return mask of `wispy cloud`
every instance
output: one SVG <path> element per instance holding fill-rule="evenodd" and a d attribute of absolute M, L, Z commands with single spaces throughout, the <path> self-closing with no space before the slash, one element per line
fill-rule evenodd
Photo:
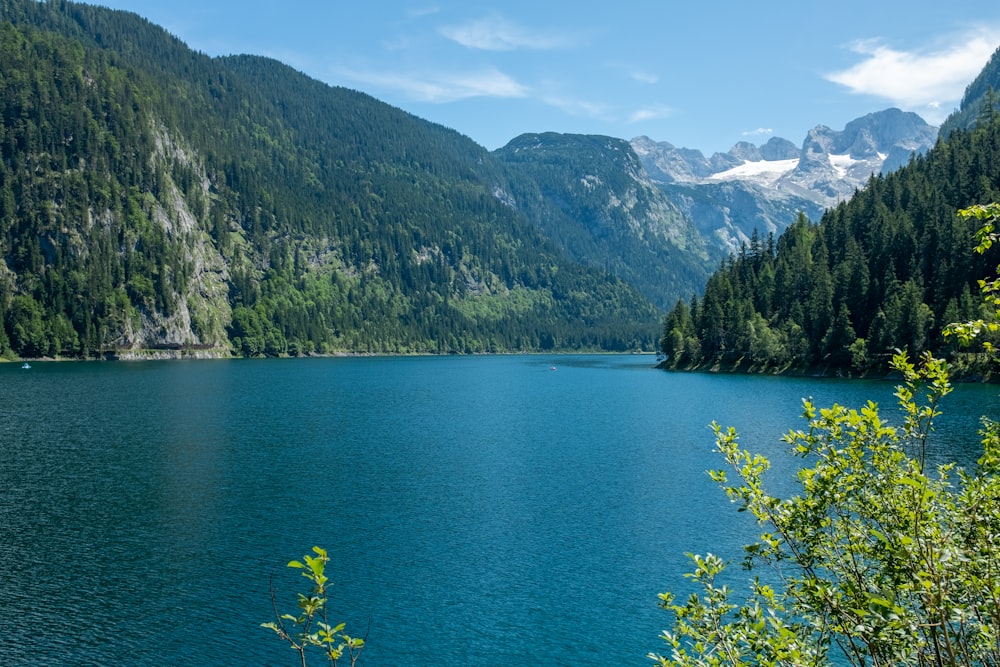
<path fill-rule="evenodd" d="M 967 86 L 982 69 L 1000 42 L 1000 29 L 979 28 L 950 40 L 951 47 L 907 51 L 894 49 L 877 40 L 858 41 L 850 49 L 863 56 L 863 60 L 849 69 L 827 74 L 826 79 L 844 86 L 852 93 L 871 95 L 885 99 L 907 110 L 922 111 L 934 122 L 943 120 L 943 114 L 957 104 Z"/>
<path fill-rule="evenodd" d="M 774 130 L 771 128 L 760 127 L 752 130 L 745 130 L 741 133 L 742 136 L 751 137 L 768 136 L 773 134 Z"/>
<path fill-rule="evenodd" d="M 606 119 L 610 116 L 610 111 L 607 105 L 593 102 L 577 98 L 569 97 L 549 93 L 541 96 L 541 101 L 545 104 L 559 109 L 571 115 L 578 116 L 601 119 Z"/>
<path fill-rule="evenodd" d="M 553 107 L 571 116 L 582 117 L 609 123 L 622 123 L 633 124 L 666 118 L 673 116 L 675 112 L 674 108 L 664 105 L 657 105 L 644 107 L 630 112 L 625 112 L 619 107 L 604 102 L 588 100 L 576 97 L 554 94 L 550 92 L 543 95 L 538 99 L 544 104 Z"/>
<path fill-rule="evenodd" d="M 437 6 L 429 6 L 425 7 L 417 7 L 407 10 L 406 14 L 408 18 L 414 19 L 436 14 L 440 12 L 440 8 Z"/>
<path fill-rule="evenodd" d="M 474 72 L 452 72 L 415 74 L 391 73 L 360 70 L 340 70 L 338 74 L 362 85 L 399 92 L 414 100 L 435 103 L 444 103 L 477 97 L 518 98 L 527 96 L 529 91 L 526 87 L 511 77 L 498 70 L 491 68 Z"/>
<path fill-rule="evenodd" d="M 636 123 L 653 120 L 657 120 L 667 118 L 673 115 L 675 111 L 670 107 L 663 104 L 639 109 L 628 115 L 628 123 Z"/>
<path fill-rule="evenodd" d="M 629 76 L 634 80 L 641 83 L 650 84 L 656 84 L 659 80 L 659 76 L 653 73 L 643 70 L 634 70 L 629 73 Z"/>
<path fill-rule="evenodd" d="M 510 51 L 522 49 L 545 50 L 568 48 L 575 42 L 570 36 L 551 32 L 543 32 L 523 27 L 498 16 L 492 16 L 457 25 L 445 26 L 439 29 L 440 34 L 467 48 L 490 51 Z"/>

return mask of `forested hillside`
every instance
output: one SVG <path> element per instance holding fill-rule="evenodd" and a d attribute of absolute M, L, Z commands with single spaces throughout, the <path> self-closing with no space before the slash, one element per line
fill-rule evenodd
<path fill-rule="evenodd" d="M 998 49 L 977 77 L 967 86 L 958 110 L 951 114 L 940 127 L 940 135 L 945 138 L 956 129 L 970 129 L 975 126 L 982 115 L 989 113 L 991 108 L 996 108 L 998 103 L 997 92 L 1000 88 L 1000 49 Z"/>
<path fill-rule="evenodd" d="M 207 349 L 253 356 L 321 352 L 457 352 L 566 349 L 628 350 L 653 344 L 659 314 L 649 300 L 620 279 L 572 260 L 506 199 L 513 180 L 508 169 L 467 138 L 404 113 L 363 94 L 318 83 L 273 60 L 246 56 L 214 59 L 194 52 L 159 28 L 134 15 L 65 1 L 0 0 L 0 321 L 0 354 L 90 356 L 148 349 Z"/>
<path fill-rule="evenodd" d="M 493 153 L 517 176 L 512 183 L 514 204 L 536 223 L 545 235 L 577 261 L 622 277 L 666 311 L 691 285 L 702 286 L 720 253 L 714 244 L 708 245 L 694 226 L 679 209 L 650 179 L 631 145 L 624 140 L 603 136 L 550 133 L 521 135 Z"/>
<path fill-rule="evenodd" d="M 679 302 L 666 319 L 660 346 L 672 367 L 714 367 L 764 370 L 809 369 L 858 374 L 883 369 L 893 348 L 907 349 L 913 355 L 930 348 L 941 354 L 957 352 L 943 341 L 940 331 L 943 324 L 975 318 L 978 305 L 978 280 L 993 274 L 998 257 L 973 255 L 975 229 L 958 219 L 955 211 L 972 205 L 1000 200 L 1000 116 L 995 107 L 982 107 L 973 130 L 956 129 L 929 152 L 897 172 L 873 178 L 864 190 L 825 214 L 817 225 L 803 217 L 778 238 L 756 238 L 723 264 L 709 280 L 702 297 Z"/>

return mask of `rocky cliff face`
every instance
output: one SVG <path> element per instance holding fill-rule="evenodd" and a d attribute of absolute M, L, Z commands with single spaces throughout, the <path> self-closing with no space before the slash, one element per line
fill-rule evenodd
<path fill-rule="evenodd" d="M 916 114 L 891 109 L 886 111 L 871 114 L 848 123 L 843 131 L 838 132 L 824 126 L 818 126 L 809 132 L 803 144 L 797 165 L 777 181 L 777 188 L 793 188 L 802 193 L 812 193 L 814 201 L 828 207 L 848 197 L 858 188 L 862 187 L 873 174 L 888 173 L 907 163 L 913 154 L 921 154 L 933 145 L 937 136 L 937 128 L 928 125 Z"/>
<path fill-rule="evenodd" d="M 888 173 L 907 163 L 913 154 L 921 154 L 933 145 L 937 137 L 937 128 L 929 125 L 916 114 L 889 109 L 852 120 L 841 132 L 822 125 L 810 130 L 800 147 L 785 139 L 775 137 L 759 147 L 745 141 L 738 143 L 727 153 L 716 153 L 707 159 L 700 151 L 676 147 L 667 142 L 656 142 L 646 137 L 634 138 L 631 143 L 651 178 L 663 185 L 701 231 L 731 249 L 748 239 L 755 229 L 760 233 L 779 232 L 792 222 L 800 210 L 814 220 L 827 208 L 851 196 L 856 189 L 862 188 L 873 174 Z"/>
<path fill-rule="evenodd" d="M 207 233 L 199 225 L 196 213 L 190 209 L 189 201 L 168 176 L 169 170 L 163 170 L 165 196 L 151 204 L 150 219 L 162 228 L 183 254 L 182 264 L 189 267 L 190 276 L 183 288 L 172 293 L 174 306 L 168 310 L 144 307 L 138 309 L 136 318 L 122 323 L 121 338 L 115 343 L 116 357 L 126 359 L 229 356 L 226 328 L 232 318 L 228 286 L 229 272 L 227 263 Z M 176 160 L 199 171 L 201 196 L 209 199 L 208 181 L 191 149 L 182 149 L 164 128 L 155 132 L 156 144 L 153 161 L 163 164 Z"/>

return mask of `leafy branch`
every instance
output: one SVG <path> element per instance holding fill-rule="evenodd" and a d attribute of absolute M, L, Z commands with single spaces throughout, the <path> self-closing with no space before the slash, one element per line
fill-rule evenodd
<path fill-rule="evenodd" d="M 329 558 L 326 550 L 314 545 L 312 550 L 315 555 L 304 554 L 302 561 L 292 559 L 287 566 L 298 570 L 312 585 L 309 593 L 298 593 L 298 614 L 281 614 L 278 610 L 272 578 L 271 597 L 275 618 L 273 622 L 262 623 L 261 627 L 272 630 L 282 640 L 288 643 L 291 648 L 299 653 L 302 667 L 306 666 L 306 652 L 309 647 L 319 648 L 330 664 L 336 665 L 346 653 L 352 667 L 355 665 L 365 644 L 365 639 L 350 636 L 344 632 L 346 624 L 342 622 L 334 625 L 329 622 L 327 601 L 328 578 L 324 572 Z"/>

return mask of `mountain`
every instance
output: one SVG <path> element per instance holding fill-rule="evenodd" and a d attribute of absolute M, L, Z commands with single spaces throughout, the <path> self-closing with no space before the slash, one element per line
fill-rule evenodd
<path fill-rule="evenodd" d="M 818 219 L 825 209 L 842 201 L 864 186 L 872 175 L 888 173 L 907 163 L 913 155 L 925 152 L 936 140 L 937 130 L 915 114 L 890 108 L 852 121 L 840 132 L 821 125 L 810 131 L 799 148 L 785 139 L 773 138 L 759 147 L 742 141 L 726 153 L 717 153 L 707 159 L 700 151 L 678 148 L 667 142 L 656 142 L 646 137 L 635 138 L 631 142 L 651 178 L 660 184 L 696 224 L 701 232 L 731 250 L 736 250 L 756 232 L 762 234 L 783 231 L 801 211 L 811 219 Z"/>
<path fill-rule="evenodd" d="M 760 146 L 741 141 L 727 153 L 717 153 L 707 159 L 700 151 L 678 148 L 667 142 L 655 142 L 647 137 L 637 137 L 631 142 L 651 178 L 660 183 L 701 185 L 723 182 L 739 182 L 756 184 L 783 194 L 810 200 L 826 208 L 846 198 L 863 185 L 872 174 L 888 173 L 907 163 L 912 155 L 925 152 L 936 140 L 937 130 L 915 114 L 892 108 L 853 120 L 840 132 L 821 125 L 811 130 L 798 148 L 786 139 L 774 138 Z"/>
<path fill-rule="evenodd" d="M 568 349 L 637 350 L 652 343 L 659 314 L 650 301 L 624 280 L 575 260 L 504 194 L 527 192 L 525 178 L 467 138 L 354 91 L 326 86 L 273 60 L 249 56 L 209 58 L 134 14 L 64 1 L 0 0 L 0 118 L 0 321 L 0 355 L 131 356 L 158 353 L 271 355 L 342 352 L 455 352 Z M 544 213 L 544 198 L 531 202 Z"/>
<path fill-rule="evenodd" d="M 493 154 L 520 177 L 512 186 L 512 205 L 538 224 L 543 234 L 579 263 L 607 271 L 631 283 L 659 307 L 666 309 L 694 287 L 704 284 L 710 265 L 719 259 L 686 215 L 649 178 L 633 148 L 626 140 L 602 136 L 546 133 L 521 135 Z"/>
<path fill-rule="evenodd" d="M 825 212 L 817 225 L 800 216 L 775 242 L 754 240 L 711 276 L 701 297 L 677 304 L 665 321 L 660 348 L 674 368 L 707 367 L 775 372 L 789 370 L 846 374 L 882 374 L 894 349 L 906 349 L 912 358 L 927 350 L 947 358 L 956 372 L 979 376 L 990 373 L 989 356 L 966 352 L 941 334 L 944 323 L 974 320 L 981 315 L 980 282 L 994 275 L 1000 253 L 996 246 L 982 255 L 973 252 L 979 220 L 959 217 L 956 210 L 1000 200 L 1000 108 L 992 91 L 1000 84 L 1000 49 L 968 89 L 961 107 L 945 121 L 936 145 L 898 170 L 871 178 L 864 188 Z M 861 126 L 862 143 L 878 153 L 880 138 L 899 133 L 867 117 Z M 807 145 L 832 146 L 833 155 L 846 144 L 807 141 Z M 983 332 L 995 347 L 994 334 Z"/>
<path fill-rule="evenodd" d="M 871 179 L 866 188 L 825 213 L 817 225 L 801 217 L 772 244 L 753 243 L 710 277 L 702 297 L 690 304 L 680 302 L 668 316 L 664 330 L 663 351 L 677 367 L 716 366 L 761 370 L 822 369 L 838 373 L 883 373 L 892 349 L 907 349 L 913 357 L 929 349 L 960 364 L 965 361 L 953 344 L 940 336 L 943 323 L 974 319 L 978 310 L 978 280 L 990 275 L 1000 259 L 995 251 L 984 257 L 973 254 L 975 222 L 957 218 L 957 209 L 997 200 L 1000 187 L 1000 120 L 969 130 L 957 130 L 925 154 L 896 172 Z"/>

